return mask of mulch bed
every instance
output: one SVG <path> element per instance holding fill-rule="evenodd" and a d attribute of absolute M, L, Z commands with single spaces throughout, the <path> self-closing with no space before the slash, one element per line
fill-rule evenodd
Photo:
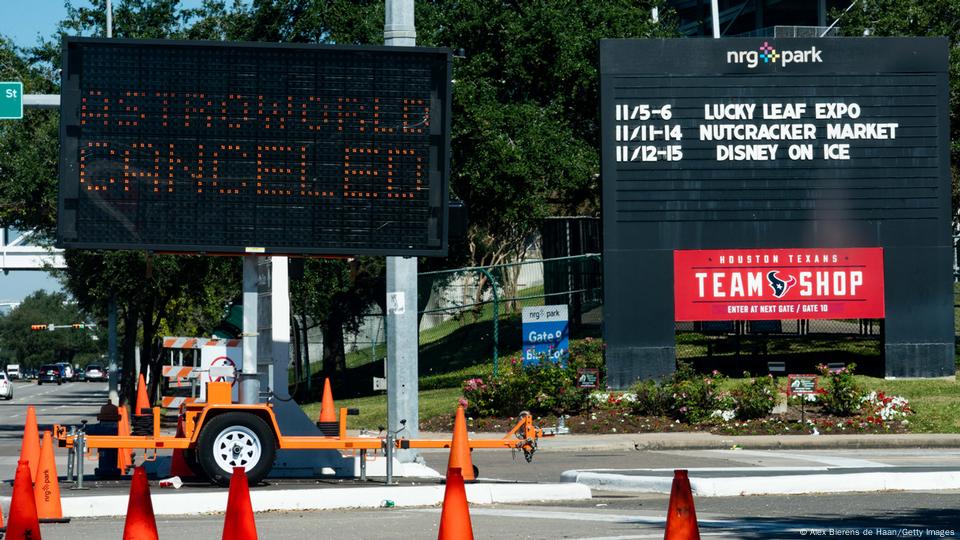
<path fill-rule="evenodd" d="M 748 421 L 731 420 L 727 422 L 705 423 L 692 425 L 678 422 L 668 417 L 635 416 L 618 409 L 604 409 L 567 417 L 565 422 L 571 433 L 590 434 L 629 433 L 660 433 L 701 431 L 726 435 L 805 435 L 814 433 L 814 428 L 821 434 L 857 434 L 910 433 L 909 424 L 901 421 L 881 422 L 861 417 L 838 417 L 819 413 L 817 407 L 808 407 L 804 414 L 806 423 L 800 424 L 801 412 L 799 407 L 792 407 L 785 413 Z M 468 430 L 478 432 L 506 432 L 516 424 L 517 417 L 503 418 L 468 418 Z M 420 431 L 452 432 L 453 415 L 420 420 Z M 558 420 L 554 415 L 535 419 L 536 423 L 544 427 L 556 426 Z"/>

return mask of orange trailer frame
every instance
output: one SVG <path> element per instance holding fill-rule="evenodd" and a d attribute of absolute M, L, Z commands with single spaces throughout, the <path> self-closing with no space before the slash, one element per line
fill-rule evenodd
<path fill-rule="evenodd" d="M 386 451 L 387 439 L 383 437 L 364 437 L 347 435 L 346 420 L 348 409 L 340 408 L 338 432 L 337 436 L 290 436 L 282 434 L 271 403 L 259 404 L 232 404 L 228 393 L 210 391 L 207 403 L 189 403 L 182 406 L 180 412 L 184 436 L 161 435 L 161 407 L 152 407 L 152 433 L 148 435 L 101 435 L 83 434 L 83 448 L 85 452 L 95 449 L 144 450 L 144 461 L 156 460 L 157 450 L 198 450 L 201 431 L 214 419 L 227 413 L 240 413 L 257 417 L 265 423 L 271 430 L 276 450 L 295 450 Z M 532 416 L 528 413 L 521 413 L 516 424 L 501 438 L 481 439 L 467 438 L 469 448 L 495 449 L 500 448 L 522 451 L 527 461 L 531 461 L 538 445 L 539 439 L 554 434 L 534 424 Z M 407 449 L 450 448 L 452 440 L 452 434 L 450 439 L 424 439 L 398 438 L 392 442 L 397 449 Z M 75 448 L 78 435 L 70 433 L 65 425 L 54 425 L 54 436 L 62 447 Z"/>

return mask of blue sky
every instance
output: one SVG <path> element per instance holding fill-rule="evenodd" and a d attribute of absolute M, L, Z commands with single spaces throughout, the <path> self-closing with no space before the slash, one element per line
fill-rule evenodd
<path fill-rule="evenodd" d="M 55 30 L 58 22 L 67 15 L 63 0 L 0 0 L 0 34 L 13 40 L 16 45 L 23 47 L 35 45 L 38 40 L 38 36 L 49 37 Z M 26 296 L 37 290 L 57 291 L 61 289 L 59 283 L 45 272 L 39 271 L 12 271 L 7 274 L 0 272 L 0 303 L 21 301 Z M 181 0 L 181 6 L 187 8 L 200 6 L 202 0 Z M 91 5 L 85 0 L 73 0 L 72 4 L 78 7 Z M 114 0 L 114 5 L 121 0 Z"/>
<path fill-rule="evenodd" d="M 0 34 L 12 39 L 18 46 L 31 46 L 37 44 L 37 36 L 49 37 L 56 28 L 57 23 L 65 17 L 66 11 L 63 0 L 0 0 Z M 198 7 L 202 0 L 181 0 L 181 7 L 186 8 Z M 85 0 L 71 0 L 74 7 L 89 6 L 89 2 Z M 122 0 L 114 0 L 115 5 Z"/>

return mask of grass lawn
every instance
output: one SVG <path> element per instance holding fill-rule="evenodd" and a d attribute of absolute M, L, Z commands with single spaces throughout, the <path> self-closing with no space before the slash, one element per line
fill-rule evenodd
<path fill-rule="evenodd" d="M 915 414 L 911 419 L 911 431 L 921 433 L 960 433 L 960 385 L 955 378 L 951 380 L 938 379 L 926 380 L 890 380 L 868 377 L 857 377 L 868 389 L 876 389 L 888 394 L 900 395 L 908 399 Z"/>
<path fill-rule="evenodd" d="M 382 426 L 386 425 L 387 398 L 385 394 L 359 398 L 339 400 L 334 395 L 336 407 L 359 408 L 360 415 L 347 417 L 347 429 L 358 429 L 365 428 L 375 432 Z M 419 413 L 421 419 L 431 418 L 443 415 L 453 415 L 461 394 L 460 386 L 453 388 L 443 388 L 419 391 Z M 319 418 L 320 402 L 314 402 L 301 407 L 311 419 Z"/>

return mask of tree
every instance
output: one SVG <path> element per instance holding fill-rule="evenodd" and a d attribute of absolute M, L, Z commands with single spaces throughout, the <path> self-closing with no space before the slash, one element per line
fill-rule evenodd
<path fill-rule="evenodd" d="M 19 306 L 0 319 L 0 354 L 11 363 L 19 363 L 23 366 L 37 367 L 41 364 L 56 362 L 74 362 L 80 355 L 95 357 L 104 352 L 104 340 L 100 339 L 103 334 L 101 327 L 67 328 L 58 328 L 52 331 L 31 329 L 32 325 L 46 325 L 69 326 L 74 324 L 92 322 L 82 310 L 63 293 L 48 293 L 41 290 L 26 297 Z"/>
<path fill-rule="evenodd" d="M 957 210 L 960 206 L 960 22 L 960 0 L 871 0 L 859 4 L 849 11 L 835 10 L 831 15 L 833 19 L 839 19 L 839 28 L 845 36 L 945 36 L 949 41 L 949 92 L 952 193 L 955 227 L 960 226 Z"/>

